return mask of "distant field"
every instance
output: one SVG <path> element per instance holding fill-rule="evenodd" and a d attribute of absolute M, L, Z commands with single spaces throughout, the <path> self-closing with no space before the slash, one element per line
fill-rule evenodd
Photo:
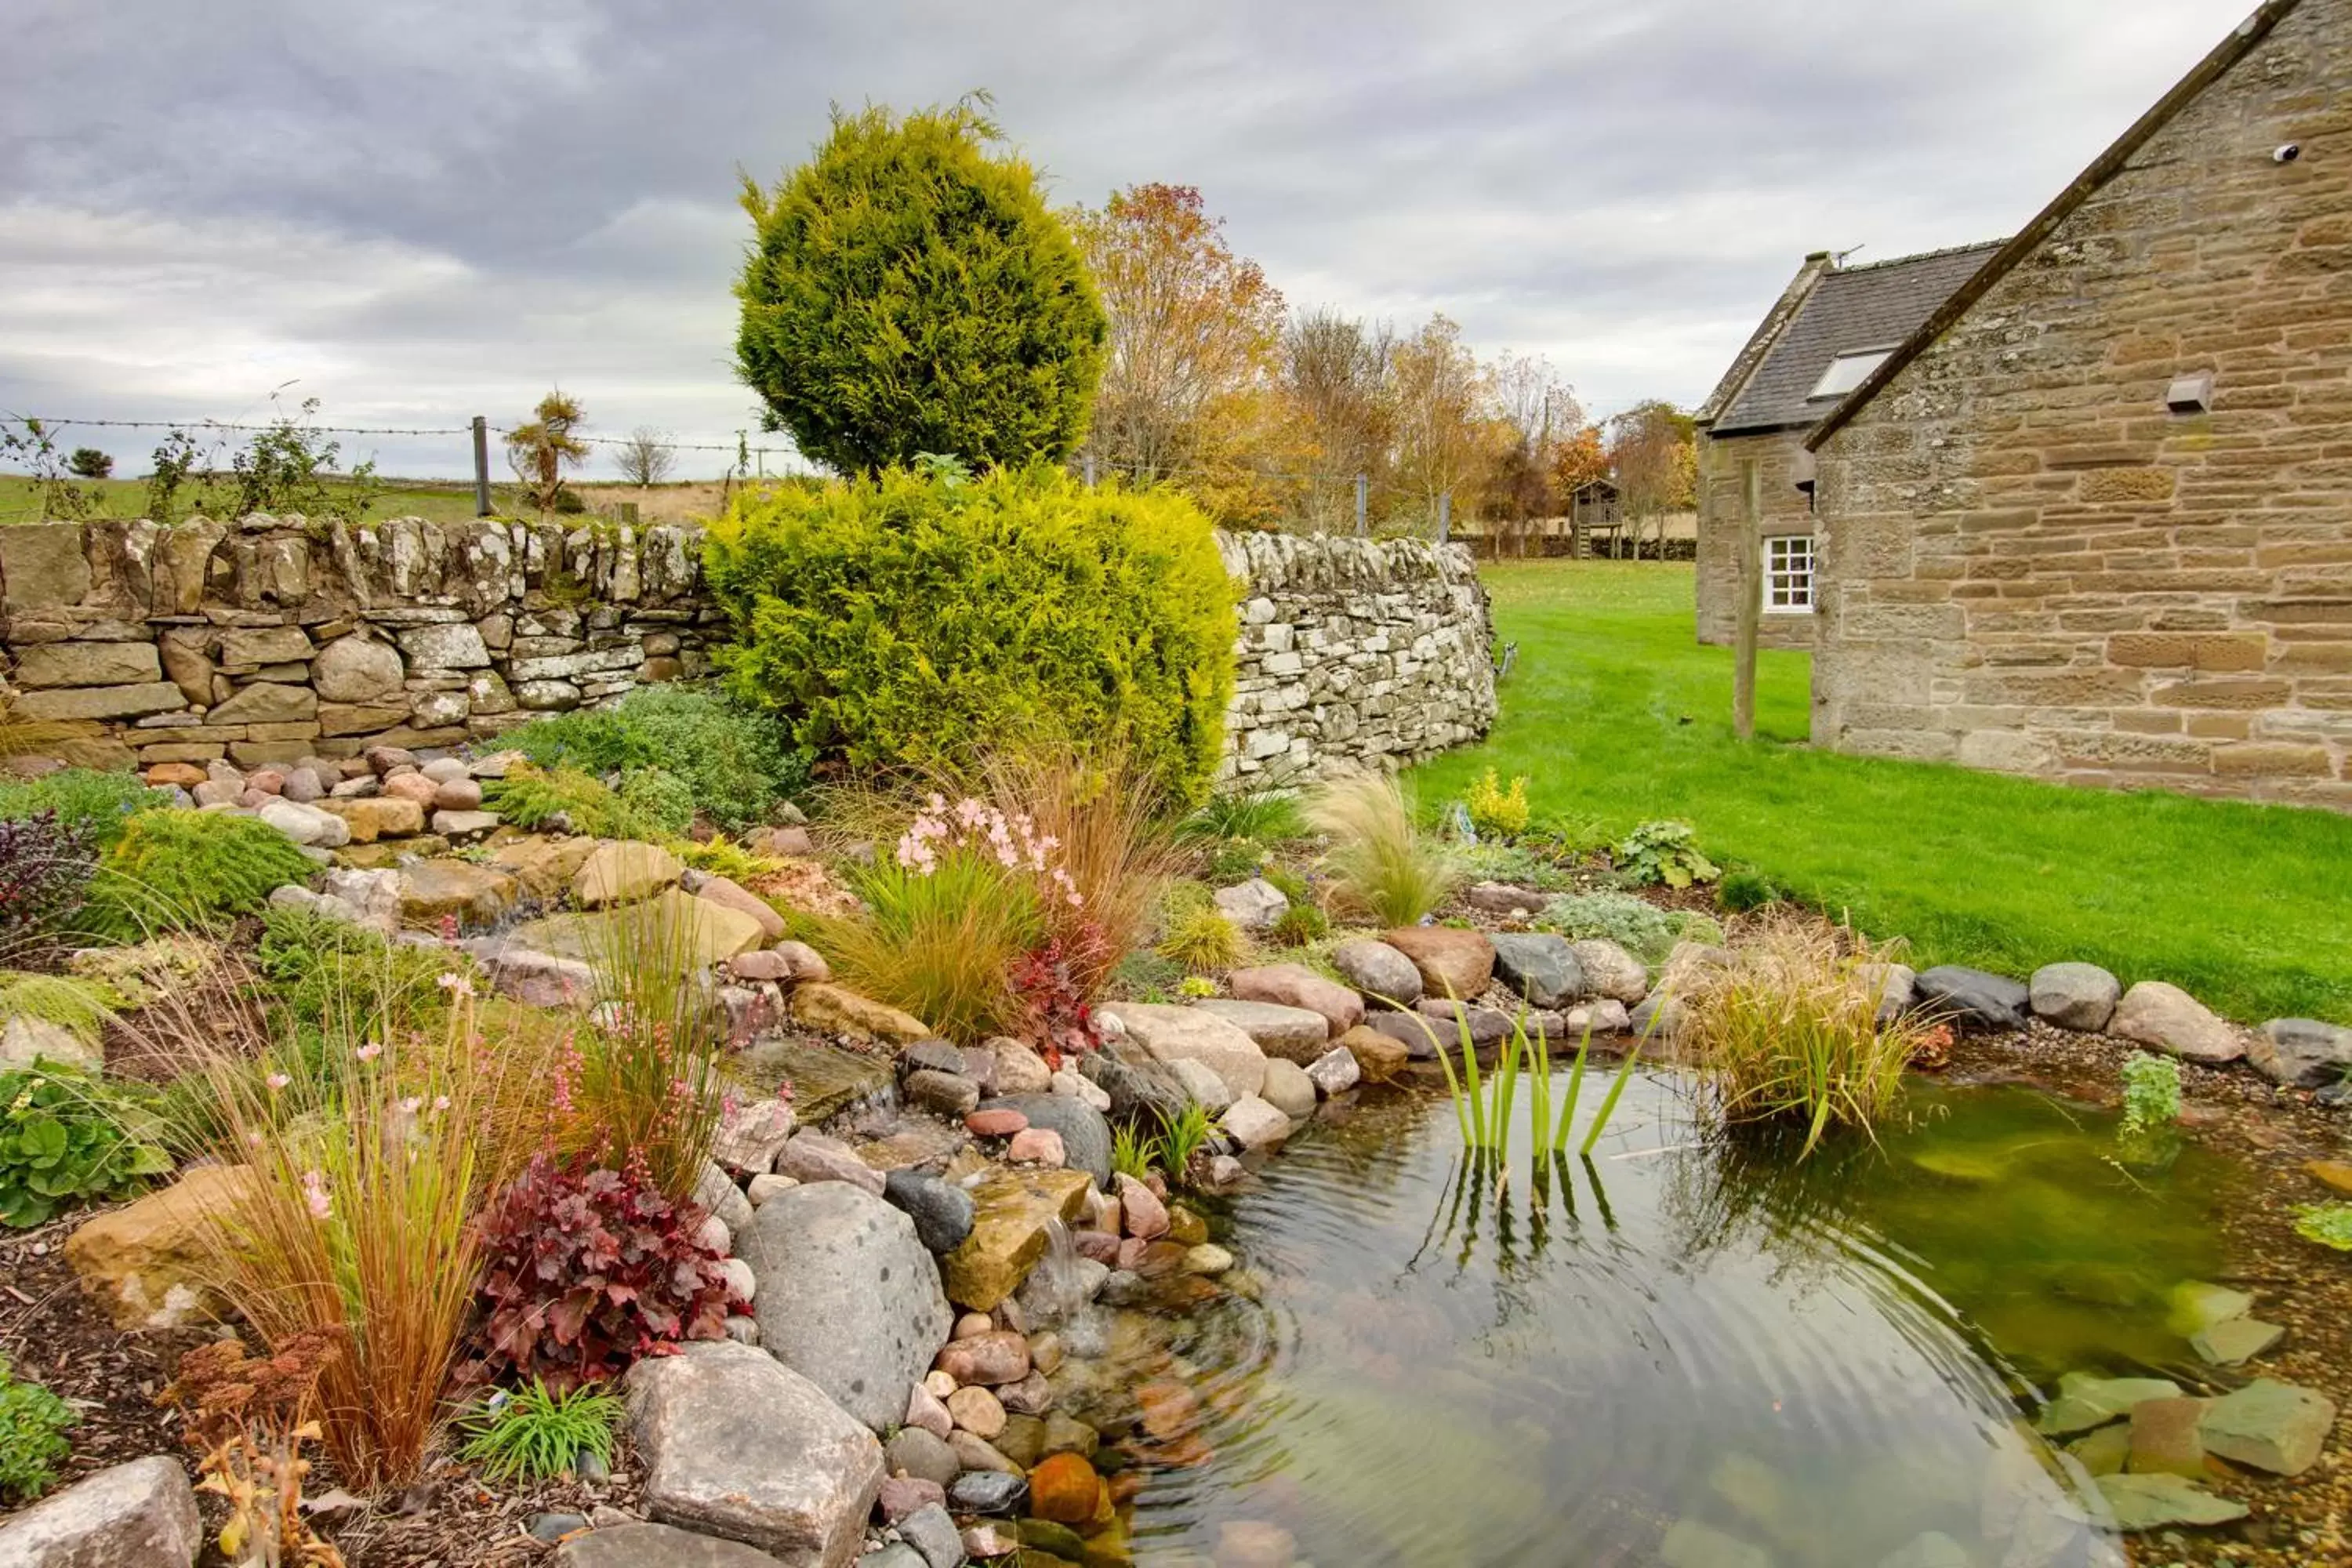
<path fill-rule="evenodd" d="M 641 488 L 623 483 L 588 482 L 574 486 L 593 511 L 622 502 L 636 502 L 643 521 L 666 522 L 711 517 L 721 508 L 723 489 L 719 483 L 697 481 Z M 462 482 L 425 482 L 385 480 L 363 511 L 367 519 L 415 516 L 438 521 L 462 521 L 476 516 L 472 486 Z M 144 515 L 146 479 L 117 479 L 75 482 L 91 500 L 91 516 L 131 520 Z M 37 480 L 20 475 L 0 475 L 0 523 L 44 521 L 43 490 Z M 518 486 L 493 485 L 493 507 L 502 516 L 529 516 L 533 510 Z"/>

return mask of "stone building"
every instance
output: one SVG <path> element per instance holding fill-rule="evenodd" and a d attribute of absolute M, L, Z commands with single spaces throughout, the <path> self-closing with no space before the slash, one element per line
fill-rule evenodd
<path fill-rule="evenodd" d="M 1934 759 L 2063 780 L 2352 806 L 2352 0 L 2266 0 L 1811 427 L 1821 529 L 1813 730 L 1816 742 L 1856 752 Z"/>
<path fill-rule="evenodd" d="M 1815 639 L 1816 550 L 1811 462 L 1803 443 L 1811 428 L 2000 247 L 1998 241 L 1867 264 L 1844 266 L 1826 251 L 1810 254 L 1696 416 L 1697 430 L 1696 613 L 1700 642 L 1727 645 L 1735 633 L 1748 463 L 1757 464 L 1765 574 L 1759 640 L 1767 647 L 1810 647 Z"/>

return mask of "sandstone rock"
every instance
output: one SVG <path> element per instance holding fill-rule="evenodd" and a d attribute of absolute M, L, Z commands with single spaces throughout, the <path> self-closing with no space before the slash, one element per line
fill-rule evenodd
<path fill-rule="evenodd" d="M 1495 948 L 1483 933 L 1446 927 L 1401 927 L 1384 933 L 1382 941 L 1414 963 L 1426 996 L 1474 1000 L 1483 993 L 1493 976 L 1496 956 Z"/>
<path fill-rule="evenodd" d="M 81 642 L 22 646 L 16 650 L 15 684 L 21 688 L 92 687 L 157 682 L 163 679 L 156 644 L 142 642 Z"/>
<path fill-rule="evenodd" d="M 1098 1012 L 1115 1019 L 1153 1059 L 1164 1063 L 1192 1061 L 1215 1073 L 1229 1093 L 1236 1097 L 1255 1094 L 1264 1082 L 1265 1053 L 1246 1032 L 1228 1021 L 1195 1008 L 1138 1003 L 1116 1003 L 1104 1005 Z"/>
<path fill-rule="evenodd" d="M 1948 1019 L 1957 1026 L 1984 1030 L 2019 1029 L 2027 1025 L 2031 994 L 2027 986 L 2006 977 L 1958 965 L 1940 965 L 1918 973 L 1915 983 L 1916 1005 L 1920 1011 Z"/>
<path fill-rule="evenodd" d="M 2195 1062 L 2219 1064 L 2238 1059 L 2245 1054 L 2245 1043 L 2233 1027 L 2177 987 L 2162 982 L 2141 981 L 2123 994 L 2107 1026 L 2110 1033 Z"/>
<path fill-rule="evenodd" d="M 984 1048 L 991 1052 L 994 1064 L 993 1083 L 998 1095 L 1013 1096 L 1047 1093 L 1051 1087 L 1051 1070 L 1038 1053 L 1022 1041 L 1006 1037 L 995 1037 L 985 1043 Z"/>
<path fill-rule="evenodd" d="M 804 1129 L 791 1137 L 775 1157 L 774 1171 L 803 1184 L 838 1183 L 852 1185 L 877 1197 L 883 1194 L 886 1184 L 885 1174 L 859 1159 L 845 1143 L 822 1133 Z"/>
<path fill-rule="evenodd" d="M 2248 1052 L 2250 1063 L 2272 1081 L 2293 1087 L 2317 1089 L 2341 1082 L 2352 1072 L 2352 1029 L 2312 1019 L 2277 1018 L 2267 1021 L 2250 1043 Z"/>
<path fill-rule="evenodd" d="M 2128 1532 L 2141 1532 L 2181 1525 L 2207 1526 L 2230 1522 L 2247 1516 L 2245 1505 L 2215 1496 L 2179 1476 L 2166 1474 L 2119 1474 L 2097 1477 L 2095 1481 L 2117 1529 Z"/>
<path fill-rule="evenodd" d="M 530 898 L 551 901 L 567 891 L 585 862 L 599 846 L 597 840 L 585 837 L 532 837 L 515 839 L 498 847 L 492 853 L 489 863 L 515 877 Z"/>
<path fill-rule="evenodd" d="M 1355 1060 L 1364 1078 L 1375 1082 L 1386 1082 L 1405 1070 L 1410 1059 L 1406 1047 L 1400 1042 L 1376 1029 L 1360 1026 L 1348 1031 L 1336 1044 L 1335 1048 L 1345 1048 Z"/>
<path fill-rule="evenodd" d="M 188 763 L 160 763 L 147 768 L 142 776 L 144 782 L 152 787 L 185 789 L 193 792 L 206 782 L 206 774 L 199 768 Z"/>
<path fill-rule="evenodd" d="M 195 1166 L 172 1186 L 80 1223 L 65 1244 L 66 1257 L 86 1290 L 104 1306 L 117 1327 L 127 1330 L 175 1327 L 219 1321 L 226 1308 L 208 1284 L 215 1271 L 211 1240 L 219 1223 L 250 1199 L 255 1188 L 251 1168 L 239 1166 Z"/>
<path fill-rule="evenodd" d="M 1128 1235 L 1148 1241 L 1166 1234 L 1170 1226 L 1170 1215 L 1165 1205 L 1148 1184 L 1123 1173 L 1114 1177 L 1125 1229 Z"/>
<path fill-rule="evenodd" d="M 604 842 L 588 855 L 572 879 L 572 898 L 583 908 L 595 909 L 620 903 L 635 903 L 649 899 L 677 882 L 684 869 L 676 857 L 657 846 L 631 840 Z"/>
<path fill-rule="evenodd" d="M 10 1016 L 0 1026 L 0 1068 L 30 1068 L 39 1061 L 97 1072 L 104 1068 L 103 1044 L 60 1024 L 28 1014 Z"/>
<path fill-rule="evenodd" d="M 791 1011 L 793 1020 L 809 1028 L 885 1044 L 903 1045 L 932 1036 L 933 1031 L 908 1014 L 832 983 L 813 981 L 799 985 L 792 994 Z"/>
<path fill-rule="evenodd" d="M 156 1456 L 108 1467 L 0 1521 L 0 1561 L 16 1568 L 190 1568 L 206 1540 L 190 1483 L 177 1458 Z"/>
<path fill-rule="evenodd" d="M 1359 1062 L 1344 1044 L 1332 1047 L 1306 1068 L 1306 1075 L 1318 1091 L 1324 1097 L 1337 1095 L 1355 1087 L 1362 1076 Z"/>
<path fill-rule="evenodd" d="M 1276 1107 L 1254 1094 L 1242 1096 L 1222 1114 L 1221 1126 L 1245 1149 L 1254 1151 L 1278 1144 L 1287 1138 L 1291 1130 L 1290 1119 Z"/>
<path fill-rule="evenodd" d="M 205 717 L 206 727 L 285 723 L 316 720 L 318 698 L 310 688 L 259 680 L 240 689 L 226 701 L 215 706 Z"/>
<path fill-rule="evenodd" d="M 446 917 L 456 916 L 464 921 L 493 922 L 513 906 L 520 891 L 515 879 L 502 871 L 454 859 L 434 859 L 413 864 L 400 869 L 401 919 L 407 926 L 433 929 Z"/>
<path fill-rule="evenodd" d="M 943 1260 L 947 1294 L 953 1302 L 975 1311 L 992 1311 L 1013 1293 L 1046 1249 L 1048 1220 L 1074 1226 L 1083 1213 L 1091 1178 L 1081 1171 L 1031 1168 L 997 1170 L 972 1191 L 977 1214 L 971 1236 Z"/>
<path fill-rule="evenodd" d="M 399 644 L 412 664 L 421 669 L 466 670 L 486 668 L 490 664 L 488 649 L 478 629 L 470 624 L 459 622 L 413 627 L 398 633 Z"/>
<path fill-rule="evenodd" d="M 755 1545 L 795 1568 L 845 1568 L 855 1556 L 883 1477 L 882 1447 L 872 1433 L 835 1405 L 817 1385 L 761 1351 L 730 1343 L 697 1343 L 676 1356 L 640 1360 L 625 1378 L 632 1434 L 646 1471 L 643 1502 L 656 1521 Z"/>
<path fill-rule="evenodd" d="M 1313 1114 L 1318 1100 L 1317 1087 L 1306 1069 L 1288 1058 L 1269 1058 L 1259 1097 L 1294 1121 L 1305 1120 Z"/>
<path fill-rule="evenodd" d="M 1535 1007 L 1549 1009 L 1587 993 L 1583 972 L 1568 941 L 1553 933 L 1497 933 L 1489 939 L 1496 952 L 1496 974 L 1507 988 Z"/>
<path fill-rule="evenodd" d="M 1646 967 L 1621 945 L 1610 940 L 1598 938 L 1575 941 L 1569 945 L 1581 973 L 1584 990 L 1591 995 L 1613 1000 L 1629 1007 L 1642 1001 L 1649 991 Z"/>
<path fill-rule="evenodd" d="M 64 721 L 133 718 L 147 714 L 172 712 L 185 706 L 185 698 L 177 686 L 168 680 L 125 685 L 42 689 L 23 692 L 10 707 L 11 717 L 26 721 Z"/>
<path fill-rule="evenodd" d="M 643 903 L 622 905 L 586 914 L 569 913 L 547 917 L 513 929 L 512 939 L 531 948 L 594 963 L 625 954 L 635 947 L 675 952 L 681 963 L 698 970 L 730 960 L 756 945 L 761 937 L 756 922 L 734 911 L 671 889 Z"/>
<path fill-rule="evenodd" d="M 1242 883 L 1217 890 L 1213 896 L 1216 909 L 1242 931 L 1256 932 L 1271 930 L 1289 907 L 1288 898 L 1266 880 L 1255 878 Z"/>
<path fill-rule="evenodd" d="M 1297 1007 L 1255 1001 L 1212 998 L 1194 1003 L 1196 1009 L 1221 1017 L 1243 1029 L 1269 1058 L 1279 1057 L 1299 1064 L 1315 1058 L 1327 1047 L 1330 1033 L 1329 1021 L 1323 1013 Z"/>
<path fill-rule="evenodd" d="M 696 897 L 709 900 L 754 919 L 761 927 L 763 941 L 773 942 L 782 938 L 787 928 L 783 917 L 769 903 L 730 879 L 720 876 L 711 875 L 703 877 L 693 890 Z"/>
<path fill-rule="evenodd" d="M 557 1547 L 552 1561 L 556 1568 L 782 1568 L 782 1559 L 746 1544 L 656 1523 L 628 1522 L 607 1525 L 565 1538 Z"/>
<path fill-rule="evenodd" d="M 352 844 L 373 844 L 383 838 L 410 837 L 423 832 L 426 825 L 423 807 L 412 800 L 394 796 L 381 796 L 373 798 L 331 798 L 320 804 L 318 808 L 338 816 L 347 825 Z"/>
<path fill-rule="evenodd" d="M 337 639 L 320 650 L 311 664 L 311 684 L 320 700 L 340 703 L 368 703 L 400 692 L 406 670 L 395 648 L 355 633 Z"/>
<path fill-rule="evenodd" d="M 2058 1026 L 2084 1032 L 2098 1032 L 2105 1029 L 2122 993 L 2120 984 L 2111 973 L 2095 964 L 2070 962 L 2045 965 L 2034 972 L 2028 981 L 2029 1005 L 2034 1015 Z"/>
<path fill-rule="evenodd" d="M 1332 965 L 1364 996 L 1401 1006 L 1411 1006 L 1423 994 L 1423 985 L 1419 969 L 1410 958 L 1384 942 L 1361 937 L 1340 944 L 1331 953 Z"/>
<path fill-rule="evenodd" d="M 814 1381 L 850 1414 L 877 1431 L 898 1423 L 907 1407 L 909 1389 L 919 1381 L 953 1324 L 936 1267 L 908 1216 L 867 1191 L 843 1182 L 815 1182 L 779 1195 L 754 1212 L 737 1240 L 737 1256 L 751 1265 L 761 1286 L 754 1305 L 763 1347 L 776 1358 Z"/>
<path fill-rule="evenodd" d="M 1228 986 L 1236 999 L 1315 1012 L 1325 1017 L 1327 1040 L 1340 1036 L 1361 1021 L 1365 1008 L 1361 998 L 1347 985 L 1329 980 L 1301 964 L 1281 964 L 1234 970 L 1227 977 Z M 1270 1051 L 1274 1047 L 1262 1037 L 1260 1044 Z"/>

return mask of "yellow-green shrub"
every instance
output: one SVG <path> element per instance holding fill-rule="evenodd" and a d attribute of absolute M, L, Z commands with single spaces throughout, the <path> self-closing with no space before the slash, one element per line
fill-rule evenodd
<path fill-rule="evenodd" d="M 1044 466 L 968 479 L 900 472 L 745 499 L 713 529 L 706 556 L 709 583 L 732 622 L 735 641 L 719 658 L 737 695 L 781 712 L 801 746 L 867 768 L 932 771 L 1005 743 L 1060 740 L 1115 747 L 1135 771 L 1180 805 L 1202 799 L 1221 751 L 1223 714 L 1234 685 L 1234 597 L 1205 516 L 1174 493 L 1087 488 Z"/>

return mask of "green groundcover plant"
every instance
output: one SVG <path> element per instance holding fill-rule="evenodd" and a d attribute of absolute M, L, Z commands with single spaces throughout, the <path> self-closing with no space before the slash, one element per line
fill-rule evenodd
<path fill-rule="evenodd" d="M 1043 466 L 966 480 L 938 469 L 785 490 L 744 501 L 713 528 L 706 557 L 708 579 L 735 633 L 719 658 L 735 694 L 784 717 L 798 745 L 856 767 L 916 772 L 950 767 L 985 747 L 1062 741 L 1109 748 L 1175 805 L 1203 799 L 1222 747 L 1223 714 L 1234 686 L 1234 600 L 1208 521 L 1191 501 L 1171 492 L 1091 489 Z"/>
<path fill-rule="evenodd" d="M 143 812 L 129 820 L 120 839 L 102 859 L 92 883 L 83 919 L 94 932 L 135 939 L 159 930 L 205 926 L 257 910 L 276 887 L 308 880 L 316 868 L 302 851 L 270 826 L 254 818 L 177 810 Z"/>
<path fill-rule="evenodd" d="M 479 1465 L 488 1478 L 506 1483 L 543 1481 L 572 1469 L 585 1455 L 609 1464 L 624 1402 L 616 1395 L 596 1385 L 551 1392 L 542 1378 L 536 1378 L 510 1394 L 500 1391 L 459 1419 L 466 1436 L 460 1457 Z"/>
<path fill-rule="evenodd" d="M 156 1121 L 146 1102 L 98 1079 L 43 1063 L 0 1073 L 0 1224 L 19 1228 L 39 1226 L 77 1203 L 103 1200 L 136 1193 L 147 1179 L 172 1169 L 170 1155 L 152 1140 Z"/>
<path fill-rule="evenodd" d="M 809 770 L 775 716 L 715 688 L 666 685 L 638 689 L 615 706 L 578 711 L 532 721 L 501 736 L 499 745 L 520 752 L 543 770 L 565 765 L 596 776 L 657 769 L 682 791 L 690 810 L 698 807 L 719 828 L 732 834 L 766 820 L 777 805 L 805 784 Z"/>
<path fill-rule="evenodd" d="M 36 1499 L 56 1481 L 55 1465 L 68 1455 L 70 1447 L 64 1434 L 79 1419 L 71 1408 L 49 1390 L 36 1383 L 16 1379 L 5 1360 L 0 1360 L 0 1505 L 24 1504 Z"/>

